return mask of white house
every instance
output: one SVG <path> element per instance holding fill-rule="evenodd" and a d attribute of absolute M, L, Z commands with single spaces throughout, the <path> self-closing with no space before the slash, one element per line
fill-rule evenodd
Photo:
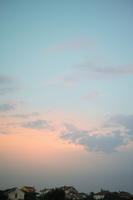
<path fill-rule="evenodd" d="M 17 188 L 11 188 L 13 189 L 6 190 L 6 192 L 8 200 L 24 200 L 24 197 L 25 193 L 21 190 Z"/>
<path fill-rule="evenodd" d="M 70 199 L 77 200 L 81 199 L 81 196 L 76 189 L 72 186 L 64 186 L 60 188 L 63 189 L 65 193 L 65 198 L 69 200 Z"/>
<path fill-rule="evenodd" d="M 93 198 L 96 200 L 103 200 L 105 196 L 106 195 L 111 193 L 109 191 L 101 190 L 101 191 L 95 194 L 94 194 Z"/>
<path fill-rule="evenodd" d="M 104 194 L 101 194 L 97 193 L 92 197 L 96 200 L 103 200 L 104 198 Z"/>

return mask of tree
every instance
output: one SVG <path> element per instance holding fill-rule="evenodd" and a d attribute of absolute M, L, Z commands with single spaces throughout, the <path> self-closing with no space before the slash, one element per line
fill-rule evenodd
<path fill-rule="evenodd" d="M 7 196 L 5 195 L 4 191 L 0 191 L 0 200 L 7 200 Z"/>
<path fill-rule="evenodd" d="M 53 189 L 53 190 L 49 192 L 45 195 L 41 197 L 41 200 L 45 200 L 43 199 L 48 200 L 65 200 L 65 194 L 64 190 L 63 190 L 59 188 L 55 188 L 57 189 Z"/>
<path fill-rule="evenodd" d="M 36 200 L 36 192 L 25 192 L 25 200 Z"/>
<path fill-rule="evenodd" d="M 106 194 L 104 198 L 104 200 L 121 200 L 121 199 L 118 194 L 119 193 L 113 192 L 115 193 Z"/>
<path fill-rule="evenodd" d="M 89 196 L 89 200 L 93 200 L 94 198 L 93 199 L 94 193 L 95 192 L 90 192 Z"/>

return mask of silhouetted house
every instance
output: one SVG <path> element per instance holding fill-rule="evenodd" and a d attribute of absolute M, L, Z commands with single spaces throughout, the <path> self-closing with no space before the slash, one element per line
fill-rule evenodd
<path fill-rule="evenodd" d="M 110 192 L 109 191 L 101 190 L 101 191 L 95 194 L 94 194 L 93 198 L 96 200 L 103 200 L 105 196 L 110 194 Z"/>
<path fill-rule="evenodd" d="M 30 186 L 25 186 L 20 189 L 24 192 L 24 200 L 36 200 L 36 196 L 37 194 L 35 188 Z"/>
<path fill-rule="evenodd" d="M 81 199 L 85 200 L 89 198 L 89 195 L 85 193 L 79 193 L 81 198 Z"/>
<path fill-rule="evenodd" d="M 5 196 L 6 194 L 7 200 L 24 200 L 25 196 L 25 193 L 21 190 L 17 188 L 13 188 L 5 190 L 5 194 L 4 192 Z"/>
<path fill-rule="evenodd" d="M 49 193 L 53 191 L 53 188 L 46 188 L 42 190 L 40 190 L 40 195 L 39 196 L 41 200 L 47 199 L 46 198 L 46 197 L 48 194 Z"/>
<path fill-rule="evenodd" d="M 77 200 L 81 199 L 81 197 L 77 190 L 72 186 L 65 186 L 61 187 L 62 191 L 63 189 L 65 193 L 65 197 L 66 199 Z"/>
<path fill-rule="evenodd" d="M 130 194 L 130 193 L 122 191 L 119 192 L 119 197 L 125 200 L 133 199 L 133 195 Z"/>

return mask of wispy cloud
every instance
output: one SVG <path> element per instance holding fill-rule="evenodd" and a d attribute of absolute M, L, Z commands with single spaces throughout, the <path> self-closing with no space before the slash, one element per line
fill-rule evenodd
<path fill-rule="evenodd" d="M 40 114 L 36 112 L 32 112 L 34 113 L 24 114 L 16 114 L 11 117 L 20 118 L 24 118 L 24 119 L 29 117 L 38 116 Z"/>
<path fill-rule="evenodd" d="M 72 50 L 82 49 L 84 48 L 93 47 L 96 43 L 94 41 L 84 40 L 71 40 L 73 41 L 68 41 L 56 44 L 45 49 L 44 53 L 56 53 L 61 51 Z"/>
<path fill-rule="evenodd" d="M 13 87 L 15 88 L 11 87 L 7 88 L 3 87 L 5 88 L 0 88 L 0 95 L 4 95 L 10 93 L 15 92 L 19 89 L 17 88 Z"/>
<path fill-rule="evenodd" d="M 43 85 L 48 86 L 52 86 L 50 85 L 61 87 L 72 87 L 77 85 L 86 81 L 97 80 L 105 80 L 122 76 L 131 75 L 133 75 L 133 64 L 121 65 L 118 66 L 114 65 L 110 66 L 109 64 L 104 64 L 96 62 L 85 62 L 87 63 L 82 63 L 75 66 L 71 68 L 72 69 L 67 71 L 63 74 L 60 74 L 52 79 L 48 81 Z M 94 95 L 96 95 L 95 93 Z"/>
<path fill-rule="evenodd" d="M 64 73 L 60 75 L 58 76 L 60 77 L 56 77 L 50 80 L 45 83 L 44 82 L 44 86 L 59 86 L 61 88 L 67 88 L 76 86 L 79 81 L 76 76 L 74 78 L 73 73 L 70 72 L 66 73 L 68 72 Z"/>
<path fill-rule="evenodd" d="M 79 64 L 81 65 L 77 66 L 78 70 L 82 71 L 95 73 L 101 75 L 118 75 L 129 74 L 133 74 L 133 64 L 128 64 L 116 66 L 111 66 L 107 64 L 98 63 L 94 62 L 95 63 L 91 62 L 87 62 L 89 63 Z"/>
<path fill-rule="evenodd" d="M 4 135 L 9 134 L 11 133 L 4 131 L 0 130 L 0 134 Z"/>
<path fill-rule="evenodd" d="M 117 65 L 112 65 L 95 62 L 86 62 L 88 63 L 83 63 L 76 66 L 75 67 L 75 73 L 79 75 L 76 77 L 80 77 L 79 79 L 81 80 L 82 77 L 82 81 L 85 80 L 105 80 L 109 78 L 115 78 L 121 76 L 129 75 L 133 74 L 133 64 Z"/>
<path fill-rule="evenodd" d="M 15 105 L 11 104 L 1 104 L 0 107 L 0 112 L 4 112 L 11 111 L 15 109 Z"/>
<path fill-rule="evenodd" d="M 22 127 L 26 128 L 37 129 L 51 129 L 49 130 L 53 129 L 49 122 L 46 120 L 36 120 L 34 121 L 30 121 L 22 124 Z"/>
<path fill-rule="evenodd" d="M 90 92 L 82 98 L 85 100 L 87 100 L 94 99 L 100 96 L 102 93 L 100 90 L 95 90 L 91 92 Z"/>

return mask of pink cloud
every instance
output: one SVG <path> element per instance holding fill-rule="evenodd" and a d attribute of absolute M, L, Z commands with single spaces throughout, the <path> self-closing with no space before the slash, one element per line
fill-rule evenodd
<path fill-rule="evenodd" d="M 83 99 L 87 100 L 91 99 L 95 99 L 95 98 L 100 96 L 102 93 L 100 90 L 95 90 L 91 92 L 86 95 Z"/>
<path fill-rule="evenodd" d="M 94 41 L 82 40 L 74 40 L 72 41 L 64 42 L 56 44 L 45 49 L 45 52 L 48 53 L 55 53 L 61 51 L 69 50 L 78 49 L 87 48 L 91 46 L 91 47 L 95 45 L 95 42 Z"/>

